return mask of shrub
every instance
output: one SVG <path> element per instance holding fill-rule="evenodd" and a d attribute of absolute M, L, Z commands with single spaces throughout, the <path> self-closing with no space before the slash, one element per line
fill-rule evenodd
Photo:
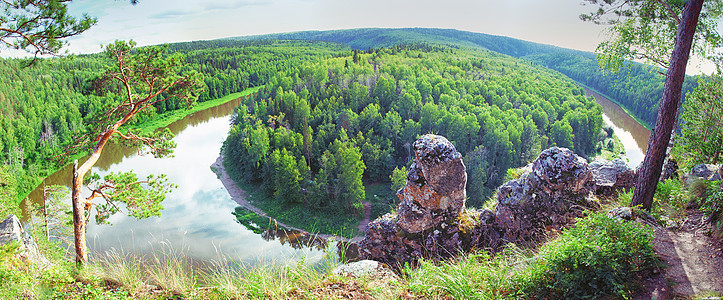
<path fill-rule="evenodd" d="M 616 220 L 601 213 L 592 213 L 588 217 L 581 219 L 575 227 L 565 231 L 559 239 L 542 246 L 527 270 L 520 272 L 516 278 L 520 295 L 527 298 L 566 299 L 580 299 L 610 297 L 625 297 L 635 288 L 634 283 L 635 274 L 653 267 L 656 261 L 651 241 L 653 237 L 653 231 L 636 223 Z"/>

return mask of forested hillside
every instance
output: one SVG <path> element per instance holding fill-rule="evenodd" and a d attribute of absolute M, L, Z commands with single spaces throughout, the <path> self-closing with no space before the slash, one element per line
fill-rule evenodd
<path fill-rule="evenodd" d="M 27 61 L 16 59 L 0 59 L 0 162 L 6 162 L 0 169 L 0 176 L 15 179 L 3 181 L 1 196 L 7 199 L 21 198 L 37 185 L 40 179 L 55 170 L 65 148 L 82 135 L 96 113 L 104 111 L 109 96 L 98 95 L 90 90 L 90 82 L 102 72 L 108 62 L 103 55 L 85 55 L 76 57 L 44 59 L 27 68 Z M 217 98 L 255 86 L 263 85 L 278 72 L 283 72 L 308 60 L 330 57 L 348 47 L 320 42 L 237 41 L 215 42 L 203 42 L 173 44 L 171 50 L 185 53 L 187 61 L 186 70 L 198 70 L 204 74 L 207 88 L 199 97 L 199 102 Z M 138 116 L 132 123 L 137 125 L 160 114 L 184 108 L 175 98 L 156 104 L 156 111 Z"/>
<path fill-rule="evenodd" d="M 291 101 L 295 105 L 271 107 L 266 118 L 259 114 L 254 121 L 268 122 L 268 117 L 277 117 L 274 122 L 290 122 L 289 129 L 302 137 L 303 153 L 294 152 L 296 163 L 303 155 L 310 169 L 305 179 L 313 179 L 320 170 L 319 160 L 329 144 L 340 138 L 339 128 L 332 130 L 329 124 L 341 120 L 350 123 L 343 127 L 348 138 L 361 154 L 366 165 L 365 179 L 372 181 L 386 181 L 392 169 L 405 163 L 409 150 L 407 144 L 418 134 L 430 131 L 449 136 L 471 160 L 484 161 L 484 166 L 471 179 L 480 181 L 479 191 L 470 191 L 476 202 L 481 202 L 501 182 L 507 167 L 519 165 L 536 153 L 532 150 L 570 141 L 576 152 L 586 155 L 595 149 L 594 131 L 582 134 L 573 116 L 564 117 L 568 109 L 558 110 L 570 98 L 580 97 L 579 92 L 570 81 L 566 81 L 572 97 L 549 91 L 547 80 L 552 76 L 564 81 L 559 74 L 546 71 L 543 79 L 514 74 L 534 69 L 537 74 L 542 68 L 490 52 L 470 50 L 481 48 L 526 59 L 557 70 L 620 101 L 632 103 L 643 120 L 648 121 L 657 104 L 657 95 L 663 82 L 657 74 L 645 71 L 635 64 L 632 70 L 636 84 L 624 73 L 616 77 L 602 77 L 590 57 L 574 51 L 502 37 L 452 30 L 415 28 L 411 29 L 364 29 L 297 33 L 172 44 L 169 50 L 185 54 L 188 63 L 184 68 L 203 72 L 207 88 L 199 97 L 199 102 L 217 98 L 255 86 L 269 85 L 262 95 L 272 98 L 294 91 L 295 96 L 284 96 L 284 103 Z M 13 189 L 2 187 L 4 197 L 20 198 L 38 183 L 39 179 L 55 169 L 55 158 L 84 131 L 90 119 L 103 107 L 105 98 L 90 91 L 88 82 L 102 72 L 107 61 L 100 55 L 84 55 L 78 57 L 45 59 L 30 67 L 24 67 L 25 61 L 13 59 L 0 60 L 0 151 L 5 164 L 0 171 L 4 177 L 13 177 Z M 137 125 L 157 115 L 185 108 L 175 100 L 156 104 L 157 111 L 139 116 L 133 123 Z M 511 134 L 498 134 L 510 142 L 486 145 L 486 152 L 474 148 L 503 131 Z M 309 116 L 304 119 L 296 109 L 294 97 L 307 101 Z M 539 144 L 522 141 L 535 135 L 527 121 L 529 116 L 536 125 Z M 309 141 L 304 144 L 304 128 L 310 128 L 309 135 L 324 142 L 312 147 Z M 378 96 L 377 81 L 390 85 L 387 96 Z M 500 123 L 494 127 L 479 119 L 488 114 Z M 361 122 L 362 116 L 378 114 L 382 118 Z M 485 115 L 477 112 L 484 101 L 490 107 Z M 521 111 L 516 120 L 506 115 L 515 108 Z M 318 109 L 330 119 L 325 121 L 313 112 Z M 365 87 L 369 100 L 358 100 Z M 592 109 L 584 100 L 576 100 L 586 109 Z M 329 103 L 332 96 L 340 103 L 338 107 Z M 400 53 L 407 53 L 409 61 L 401 60 Z M 273 38 L 315 41 L 279 41 Z M 478 119 L 476 135 L 472 114 Z M 385 121 L 370 127 L 365 122 Z M 328 173 L 330 180 L 336 179 L 337 174 Z M 380 47 L 389 47 L 381 51 L 368 51 Z M 346 82 L 338 82 L 337 76 L 345 78 Z M 455 59 L 466 61 L 461 66 Z M 530 90 L 519 86 L 534 86 Z"/>
<path fill-rule="evenodd" d="M 448 29 L 418 28 L 388 29 L 376 28 L 359 29 L 324 31 L 309 31 L 237 38 L 242 40 L 253 39 L 284 39 L 315 40 L 342 43 L 359 50 L 363 50 L 415 42 L 448 45 L 455 47 L 464 47 L 481 48 L 531 61 L 560 72 L 579 82 L 600 92 L 614 99 L 648 127 L 653 127 L 657 115 L 658 103 L 661 98 L 664 79 L 658 72 L 658 68 L 650 68 L 638 63 L 630 63 L 617 74 L 604 75 L 599 69 L 593 53 L 579 51 L 519 40 L 513 38 Z M 685 84 L 683 95 L 697 86 L 695 77 L 688 77 Z"/>
<path fill-rule="evenodd" d="M 408 166 L 411 153 L 410 145 L 419 134 L 431 132 L 447 137 L 463 155 L 468 174 L 469 205 L 480 206 L 503 181 L 509 168 L 523 166 L 536 157 L 542 149 L 553 146 L 567 147 L 582 155 L 594 153 L 602 126 L 601 107 L 591 98 L 583 97 L 581 88 L 564 76 L 525 61 L 485 51 L 418 44 L 409 44 L 365 52 L 348 51 L 342 56 L 304 63 L 274 76 L 257 96 L 244 102 L 234 119 L 234 125 L 224 147 L 229 170 L 248 181 L 262 184 L 268 195 L 280 205 L 302 205 L 319 210 L 360 210 L 365 183 L 388 182 L 393 169 Z"/>
<path fill-rule="evenodd" d="M 599 69 L 594 54 L 574 51 L 529 55 L 522 58 L 563 73 L 574 80 L 594 89 L 612 98 L 624 107 L 647 127 L 651 128 L 654 126 L 658 111 L 658 103 L 662 95 L 664 80 L 664 75 L 658 72 L 657 68 L 649 67 L 636 63 L 628 63 L 621 69 L 619 73 L 603 75 Z M 697 85 L 697 77 L 687 77 L 684 83 L 682 97 L 684 98 L 687 92 L 694 90 Z"/>

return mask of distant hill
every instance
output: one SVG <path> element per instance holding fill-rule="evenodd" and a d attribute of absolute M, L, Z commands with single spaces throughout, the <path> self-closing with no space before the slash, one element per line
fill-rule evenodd
<path fill-rule="evenodd" d="M 656 69 L 637 63 L 630 63 L 618 74 L 605 76 L 599 69 L 594 53 L 575 50 L 537 43 L 507 37 L 449 29 L 423 28 L 403 28 L 399 29 L 377 28 L 320 31 L 309 31 L 229 38 L 225 41 L 277 40 L 305 40 L 320 41 L 344 44 L 354 49 L 363 50 L 386 47 L 390 47 L 395 45 L 420 43 L 449 45 L 454 47 L 479 48 L 527 60 L 560 72 L 576 81 L 594 89 L 614 99 L 632 113 L 648 127 L 653 127 L 657 115 L 658 103 L 662 95 L 664 78 Z M 689 77 L 684 87 L 684 94 L 697 86 L 696 77 Z"/>

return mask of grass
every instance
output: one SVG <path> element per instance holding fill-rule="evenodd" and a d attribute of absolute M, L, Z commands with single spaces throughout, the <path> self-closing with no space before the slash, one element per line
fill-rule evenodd
<path fill-rule="evenodd" d="M 495 256 L 482 250 L 444 261 L 422 260 L 401 270 L 400 277 L 388 282 L 369 276 L 359 278 L 336 275 L 332 271 L 339 263 L 332 248 L 327 248 L 327 254 L 322 262 L 309 263 L 303 258 L 287 264 L 256 264 L 252 267 L 220 254 L 218 259 L 209 263 L 192 262 L 183 252 L 163 244 L 151 257 L 135 257 L 121 251 L 108 252 L 82 269 L 77 269 L 75 264 L 54 255 L 52 268 L 40 269 L 14 261 L 12 246 L 0 247 L 0 295 L 5 299 L 23 298 L 30 299 L 329 299 L 350 295 L 365 295 L 377 299 L 508 299 L 531 298 L 566 299 L 587 298 L 628 298 L 637 286 L 638 276 L 656 264 L 650 243 L 652 231 L 635 223 L 614 220 L 601 213 L 591 213 L 575 226 L 536 249 L 523 250 L 511 245 Z"/>

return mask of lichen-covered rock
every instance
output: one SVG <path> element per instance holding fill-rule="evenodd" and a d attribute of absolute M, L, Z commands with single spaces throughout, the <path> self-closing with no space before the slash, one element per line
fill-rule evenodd
<path fill-rule="evenodd" d="M 618 207 L 609 211 L 608 214 L 611 217 L 621 220 L 632 220 L 632 211 L 630 207 Z"/>
<path fill-rule="evenodd" d="M 717 172 L 709 177 L 709 180 L 714 181 L 719 181 L 723 180 L 723 168 L 719 168 Z"/>
<path fill-rule="evenodd" d="M 501 244 L 500 235 L 494 223 L 495 214 L 488 210 L 480 211 L 471 211 L 467 210 L 457 218 L 445 221 L 428 230 L 418 233 L 407 233 L 399 227 L 394 215 L 388 214 L 369 223 L 365 236 L 359 243 L 360 258 L 379 261 L 395 268 L 400 268 L 406 262 L 412 262 L 422 258 L 429 258 L 436 259 L 453 257 L 472 249 L 484 249 L 497 250 Z"/>
<path fill-rule="evenodd" d="M 698 177 L 702 177 L 704 179 L 710 179 L 713 175 L 714 177 L 720 168 L 720 166 L 712 164 L 701 164 L 694 166 L 691 170 L 691 174 Z"/>
<path fill-rule="evenodd" d="M 597 195 L 609 197 L 618 195 L 616 194 L 623 190 L 627 192 L 631 190 L 635 183 L 635 171 L 628 167 L 626 163 L 620 159 L 615 159 L 611 161 L 599 159 L 589 164 L 589 167 L 592 173 L 595 184 L 594 191 Z"/>
<path fill-rule="evenodd" d="M 585 160 L 565 148 L 553 148 L 543 151 L 539 158 L 528 167 L 519 179 L 508 182 L 498 189 L 497 195 L 498 205 L 495 213 L 488 210 L 481 211 L 465 209 L 465 194 L 466 172 L 461 156 L 447 140 L 440 136 L 426 135 L 415 143 L 415 161 L 410 169 L 405 187 L 397 193 L 401 201 L 398 215 L 388 214 L 369 223 L 364 238 L 358 243 L 360 258 L 375 260 L 396 268 L 420 258 L 430 258 L 434 259 L 452 257 L 462 252 L 478 249 L 498 250 L 506 242 L 522 243 L 538 238 L 548 229 L 561 229 L 580 217 L 583 209 L 592 205 L 587 198 L 594 186 L 593 175 Z"/>
<path fill-rule="evenodd" d="M 436 135 L 426 134 L 413 143 L 415 159 L 408 174 L 407 182 L 402 191 L 398 196 L 401 200 L 398 217 L 398 226 L 408 233 L 417 233 L 431 228 L 445 219 L 456 218 L 465 207 L 466 193 L 465 188 L 467 179 L 465 166 L 462 161 L 462 156 L 446 138 Z"/>
<path fill-rule="evenodd" d="M 17 241 L 19 245 L 18 254 L 17 254 L 21 260 L 46 266 L 51 263 L 39 252 L 37 245 L 29 234 L 24 231 L 22 225 L 19 220 L 15 215 L 11 215 L 0 224 L 0 245 L 4 245 L 13 241 Z"/>
<path fill-rule="evenodd" d="M 662 182 L 666 180 L 671 178 L 675 179 L 679 179 L 678 176 L 677 172 L 679 168 L 676 160 L 670 156 L 667 156 L 664 162 L 664 163 L 660 180 L 660 182 Z"/>
<path fill-rule="evenodd" d="M 414 143 L 415 159 L 408 174 L 406 184 L 397 194 L 401 201 L 397 215 L 388 214 L 369 223 L 364 239 L 358 243 L 361 259 L 372 259 L 396 267 L 423 257 L 428 258 L 452 257 L 473 248 L 486 248 L 499 246 L 499 234 L 494 226 L 494 214 L 489 211 L 469 211 L 465 209 L 466 191 L 466 172 L 461 155 L 446 138 L 429 134 L 423 136 Z"/>
<path fill-rule="evenodd" d="M 399 280 L 398 277 L 388 265 L 372 260 L 360 260 L 362 261 L 353 262 L 341 265 L 335 268 L 331 273 L 338 275 L 345 275 L 359 278 L 364 277 L 379 278 Z"/>
<path fill-rule="evenodd" d="M 518 243 L 538 239 L 548 230 L 559 230 L 573 222 L 575 218 L 581 215 L 582 207 L 590 205 L 587 198 L 593 188 L 593 175 L 584 159 L 576 155 L 570 149 L 553 147 L 542 152 L 532 165 L 531 172 L 522 174 L 519 179 L 508 182 L 498 188 L 497 193 L 496 226 L 504 232 L 503 239 L 510 242 Z"/>

